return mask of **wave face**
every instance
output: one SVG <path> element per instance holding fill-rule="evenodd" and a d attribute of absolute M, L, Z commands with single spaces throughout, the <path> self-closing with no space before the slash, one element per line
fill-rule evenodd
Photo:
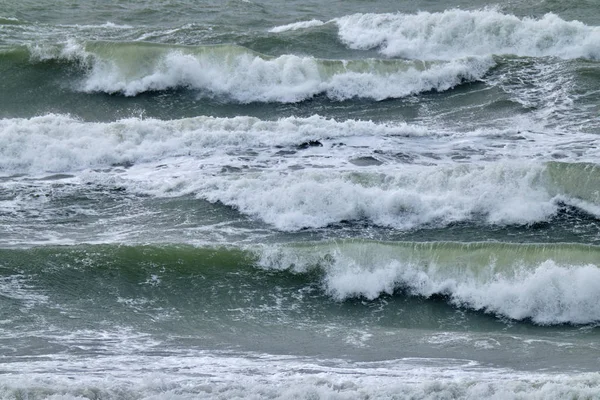
<path fill-rule="evenodd" d="M 291 55 L 268 57 L 238 46 L 225 45 L 213 46 L 185 46 L 163 45 L 136 42 L 132 43 L 90 42 L 82 48 L 74 43 L 61 48 L 32 48 L 32 57 L 41 61 L 55 58 L 59 60 L 75 61 L 87 65 L 88 70 L 79 88 L 85 92 L 119 93 L 130 97 L 146 92 L 181 88 L 197 90 L 205 95 L 229 98 L 241 103 L 260 102 L 277 102 L 290 103 L 302 101 L 321 95 L 337 101 L 359 98 L 379 100 L 403 97 L 429 91 L 445 91 L 463 83 L 480 80 L 495 63 L 491 58 L 467 58 L 444 63 L 431 63 L 369 59 L 365 60 L 336 61 Z"/>
<path fill-rule="evenodd" d="M 600 284 L 599 251 L 598 247 L 575 245 L 530 245 L 479 243 L 406 243 L 340 242 L 327 245 L 304 245 L 297 248 L 282 248 L 263 252 L 260 265 L 269 269 L 290 269 L 303 273 L 319 267 L 324 272 L 323 285 L 328 294 L 338 300 L 361 297 L 371 300 L 383 295 L 393 295 L 398 292 L 420 297 L 444 296 L 453 305 L 481 311 L 516 320 L 528 319 L 538 324 L 585 324 L 600 321 L 599 293 L 596 287 Z"/>
<path fill-rule="evenodd" d="M 454 9 L 439 13 L 421 12 L 414 14 L 355 14 L 333 20 L 338 25 L 340 39 L 353 49 L 369 49 L 378 48 L 382 54 L 391 57 L 400 57 L 409 59 L 444 60 L 477 55 L 512 55 L 536 57 L 558 57 L 568 59 L 581 58 L 600 59 L 600 28 L 588 26 L 578 21 L 566 21 L 554 14 L 546 14 L 540 19 L 522 18 L 492 10 L 469 11 Z"/>
<path fill-rule="evenodd" d="M 122 246 L 118 245 L 51 247 L 26 250 L 2 250 L 3 259 L 8 264 L 1 277 L 0 293 L 14 303 L 10 307 L 60 307 L 79 315 L 88 307 L 85 302 L 113 305 L 111 319 L 126 318 L 134 304 L 155 317 L 166 312 L 165 321 L 183 318 L 195 324 L 205 321 L 196 312 L 197 303 L 202 302 L 211 307 L 204 312 L 204 317 L 228 325 L 235 324 L 238 306 L 248 310 L 240 317 L 249 318 L 265 312 L 268 324 L 275 317 L 290 324 L 315 319 L 321 322 L 338 315 L 334 308 L 345 302 L 360 299 L 378 304 L 380 300 L 399 304 L 403 301 L 426 301 L 423 305 L 416 304 L 397 322 L 401 328 L 413 321 L 424 327 L 436 323 L 437 317 L 453 318 L 451 306 L 470 311 L 463 323 L 472 330 L 480 322 L 481 312 L 513 320 L 528 320 L 540 325 L 596 323 L 600 321 L 600 297 L 597 288 L 600 283 L 600 248 L 592 245 L 431 242 L 393 242 L 362 240 L 329 241 L 234 247 L 195 247 L 179 245 L 143 246 Z M 261 293 L 278 287 L 268 301 L 261 297 Z M 24 262 L 31 268 L 25 273 L 17 267 Z M 77 295 L 73 298 L 63 297 L 61 289 Z M 54 281 L 65 280 L 60 290 L 54 287 Z M 391 306 L 384 311 L 392 318 L 395 306 Z M 418 316 L 425 309 L 430 309 L 431 315 Z M 195 295 L 202 292 L 211 293 L 199 298 Z M 212 327 L 202 327 L 202 331 L 210 331 Z"/>

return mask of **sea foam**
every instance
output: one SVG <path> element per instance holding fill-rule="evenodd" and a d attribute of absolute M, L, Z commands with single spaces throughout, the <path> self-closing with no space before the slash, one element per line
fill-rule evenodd
<path fill-rule="evenodd" d="M 0 381 L 0 395 L 7 398 L 22 396 L 33 398 L 46 397 L 72 400 L 96 396 L 105 399 L 136 398 L 161 400 L 213 399 L 218 396 L 233 399 L 322 399 L 346 400 L 360 398 L 479 399 L 535 399 L 594 398 L 600 384 L 600 376 L 596 373 L 561 375 L 521 372 L 497 368 L 485 368 L 467 360 L 437 359 L 402 359 L 368 362 L 351 362 L 341 359 L 314 359 L 303 357 L 237 353 L 233 355 L 204 353 L 158 356 L 129 355 L 125 356 L 108 355 L 94 358 L 46 359 L 33 362 L 13 362 L 6 365 L 7 372 Z M 71 372 L 92 369 L 104 371 L 102 376 Z"/>
<path fill-rule="evenodd" d="M 66 116 L 49 115 L 30 119 L 0 119 L 0 170 L 4 175 L 21 174 L 74 173 L 88 180 L 100 182 L 118 177 L 120 184 L 133 191 L 163 197 L 190 195 L 227 205 L 284 231 L 323 227 L 349 221 L 361 221 L 381 226 L 405 229 L 428 225 L 441 226 L 464 221 L 498 225 L 515 224 L 519 225 L 547 221 L 567 205 L 594 216 L 600 215 L 598 165 L 574 160 L 563 162 L 528 160 L 482 161 L 465 164 L 441 160 L 436 163 L 411 163 L 395 160 L 383 163 L 372 157 L 367 159 L 378 162 L 369 166 L 355 165 L 352 158 L 360 155 L 364 144 L 378 141 L 383 149 L 402 147 L 407 151 L 420 148 L 423 140 L 454 140 L 451 133 L 445 134 L 406 124 L 377 124 L 365 121 L 337 121 L 316 116 L 309 118 L 287 118 L 276 121 L 263 121 L 250 117 L 223 118 L 199 117 L 173 121 L 133 118 L 110 123 L 85 122 Z M 310 140 L 325 142 L 313 148 L 301 149 Z M 127 170 L 115 174 L 111 167 L 127 164 Z M 357 145 L 335 145 L 341 140 Z M 533 147 L 539 158 L 539 145 Z"/>
<path fill-rule="evenodd" d="M 443 296 L 453 305 L 494 314 L 498 316 L 518 320 L 529 319 L 541 325 L 569 323 L 584 324 L 600 321 L 600 270 L 597 257 L 598 248 L 572 245 L 531 245 L 480 243 L 412 243 L 343 242 L 315 246 L 308 249 L 304 246 L 265 248 L 260 255 L 260 266 L 270 269 L 289 269 L 302 274 L 317 268 L 321 270 L 324 290 L 332 297 L 338 300 L 360 297 L 372 300 L 380 296 L 401 293 L 422 297 Z"/>
<path fill-rule="evenodd" d="M 568 187 L 548 175 L 548 163 L 507 163 L 485 164 L 477 166 L 405 166 L 373 172 L 306 170 L 293 173 L 278 172 L 211 178 L 184 184 L 186 189 L 210 201 L 224 203 L 286 231 L 292 231 L 304 228 L 317 228 L 346 221 L 364 221 L 373 224 L 401 229 L 409 229 L 425 225 L 443 226 L 462 221 L 478 221 L 493 225 L 528 224 L 549 220 L 565 203 L 593 213 L 597 208 L 599 199 L 594 191 L 570 193 Z M 172 188 L 183 184 L 179 181 L 173 182 Z"/>
<path fill-rule="evenodd" d="M 85 75 L 77 87 L 84 92 L 120 93 L 126 96 L 134 96 L 142 92 L 184 88 L 197 90 L 200 95 L 221 97 L 242 103 L 259 102 L 299 102 L 321 95 L 337 101 L 359 98 L 379 100 L 403 97 L 429 91 L 445 91 L 466 82 L 478 81 L 496 64 L 491 57 L 474 57 L 443 62 L 429 63 L 398 60 L 323 60 L 308 56 L 284 55 L 275 58 L 259 54 L 239 46 L 174 46 L 135 42 L 129 43 L 118 43 L 98 42 L 85 45 L 70 42 L 61 47 L 31 46 L 32 60 L 47 60 L 52 58 L 74 62 L 83 67 Z"/>
<path fill-rule="evenodd" d="M 182 156 L 203 157 L 208 153 L 226 149 L 244 150 L 255 147 L 275 148 L 278 152 L 277 146 L 293 146 L 307 141 L 325 138 L 337 139 L 354 136 L 384 137 L 388 136 L 413 137 L 429 136 L 435 134 L 424 127 L 404 123 L 380 124 L 368 121 L 353 120 L 339 121 L 318 116 L 303 118 L 292 117 L 271 121 L 242 116 L 232 118 L 198 117 L 166 121 L 149 118 L 129 118 L 111 122 L 86 122 L 67 115 L 50 114 L 27 119 L 0 119 L 0 171 L 9 174 L 21 173 L 70 172 L 122 163 L 159 162 L 164 159 Z"/>
<path fill-rule="evenodd" d="M 391 57 L 401 57 L 411 59 L 448 59 L 476 55 L 501 54 L 538 57 L 551 56 L 569 59 L 580 58 L 600 59 L 600 27 L 588 26 L 578 21 L 566 21 L 554 14 L 547 14 L 539 19 L 525 17 L 521 18 L 493 10 L 470 11 L 455 9 L 439 13 L 421 12 L 414 14 L 356 14 L 343 17 L 334 20 L 338 26 L 340 39 L 353 49 L 369 49 L 378 48 L 384 54 Z"/>

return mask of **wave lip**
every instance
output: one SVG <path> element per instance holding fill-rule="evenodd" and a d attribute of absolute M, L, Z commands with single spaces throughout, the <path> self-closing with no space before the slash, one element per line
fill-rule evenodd
<path fill-rule="evenodd" d="M 452 305 L 480 311 L 515 320 L 529 320 L 541 325 L 564 324 L 588 324 L 600 321 L 600 268 L 598 262 L 599 249 L 595 246 L 560 244 L 533 244 L 529 245 L 486 243 L 395 243 L 360 241 L 348 241 L 321 245 L 280 248 L 265 248 L 258 264 L 267 269 L 290 269 L 298 273 L 304 273 L 314 268 L 322 270 L 324 288 L 329 295 L 338 300 L 361 297 L 371 300 L 385 294 L 391 295 L 398 291 L 421 297 L 445 296 Z"/>
<path fill-rule="evenodd" d="M 327 23 L 317 19 L 313 19 L 308 21 L 302 21 L 288 24 L 274 27 L 269 30 L 269 32 L 274 33 L 279 33 L 289 31 L 294 31 L 296 30 L 317 27 L 324 25 Z"/>
<path fill-rule="evenodd" d="M 56 59 L 79 63 L 84 66 L 85 74 L 79 89 L 85 92 L 98 92 L 131 96 L 150 91 L 161 91 L 180 88 L 198 90 L 202 95 L 224 97 L 241 103 L 260 102 L 300 102 L 322 94 L 337 102 L 357 97 L 378 100 L 403 97 L 429 91 L 446 91 L 465 82 L 479 81 L 495 64 L 491 57 L 475 57 L 453 60 L 449 62 L 432 62 L 370 59 L 366 60 L 327 60 L 304 56 L 284 55 L 275 58 L 260 54 L 239 46 L 228 45 L 208 46 L 188 46 L 162 45 L 139 42 L 124 43 L 92 42 L 82 46 L 71 42 L 61 48 L 32 48 L 32 58 L 40 60 Z"/>
<path fill-rule="evenodd" d="M 478 55 L 513 55 L 539 57 L 550 56 L 568 59 L 575 58 L 600 59 L 600 27 L 590 27 L 578 21 L 566 21 L 554 14 L 549 13 L 539 19 L 527 18 L 520 18 L 493 10 L 468 11 L 456 9 L 438 13 L 420 12 L 416 14 L 356 14 L 334 19 L 338 26 L 340 39 L 352 49 L 368 49 L 379 48 L 381 52 L 387 56 L 411 59 L 450 59 Z"/>

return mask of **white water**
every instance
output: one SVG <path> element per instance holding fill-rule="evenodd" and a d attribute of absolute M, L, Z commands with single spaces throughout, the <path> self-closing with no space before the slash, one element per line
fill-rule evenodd
<path fill-rule="evenodd" d="M 550 56 L 571 59 L 580 57 L 594 59 L 600 58 L 600 27 L 587 26 L 579 21 L 565 21 L 553 14 L 546 14 L 541 19 L 521 18 L 492 10 L 469 11 L 454 9 L 438 13 L 420 12 L 416 14 L 356 14 L 336 19 L 341 40 L 353 49 L 368 49 L 377 48 L 387 56 L 413 59 L 446 60 L 475 55 L 501 54 L 536 57 Z"/>
<path fill-rule="evenodd" d="M 594 144 L 598 135 L 582 133 L 564 135 L 562 131 L 545 131 L 538 133 L 535 125 L 518 120 L 510 121 L 512 127 L 501 129 L 478 128 L 466 131 L 459 131 L 400 122 L 385 123 L 357 120 L 335 120 L 316 115 L 308 118 L 289 117 L 271 121 L 241 116 L 232 118 L 198 117 L 166 121 L 149 118 L 129 118 L 107 123 L 87 122 L 65 115 L 50 114 L 28 119 L 16 118 L 0 120 L 0 174 L 63 172 L 67 173 L 122 163 L 151 163 L 178 157 L 191 157 L 204 166 L 268 167 L 280 171 L 293 167 L 331 167 L 361 171 L 366 168 L 353 165 L 350 161 L 362 157 L 375 157 L 384 165 L 395 165 L 407 163 L 431 165 L 438 164 L 456 164 L 455 157 L 462 161 L 488 162 L 500 159 L 525 159 L 543 162 L 553 160 L 558 157 L 564 162 L 593 162 L 600 157 L 600 151 Z M 298 151 L 297 145 L 319 140 L 323 146 Z M 244 152 L 257 149 L 261 152 L 249 158 Z M 407 157 L 403 159 L 396 158 L 399 150 Z M 278 152 L 286 147 L 291 151 L 283 155 Z"/>
<path fill-rule="evenodd" d="M 389 124 L 378 124 L 367 121 L 349 120 L 340 122 L 318 116 L 303 118 L 290 117 L 274 121 L 265 121 L 251 117 L 217 118 L 203 116 L 186 119 L 166 121 L 151 119 L 131 118 L 109 123 L 85 122 L 69 116 L 52 114 L 28 119 L 0 119 L 0 171 L 7 173 L 18 173 L 71 172 L 93 167 L 103 167 L 125 162 L 151 162 L 172 157 L 192 155 L 200 158 L 208 152 L 218 151 L 222 157 L 225 149 L 245 150 L 256 147 L 294 146 L 307 141 L 325 138 L 340 139 L 347 137 L 375 136 L 379 137 L 396 136 L 408 138 L 435 135 L 426 128 L 403 123 Z"/>
<path fill-rule="evenodd" d="M 340 40 L 353 49 L 371 49 L 378 48 L 385 56 L 424 60 L 447 60 L 476 55 L 512 55 L 536 57 L 585 58 L 596 59 L 600 58 L 600 27 L 588 26 L 578 21 L 566 21 L 554 14 L 546 14 L 540 18 L 521 18 L 492 9 L 476 10 L 451 9 L 443 12 L 419 12 L 414 14 L 392 13 L 379 14 L 375 13 L 354 14 L 336 18 L 326 22 L 317 20 L 303 21 L 271 28 L 269 32 L 276 33 L 316 27 L 329 23 L 334 23 L 338 26 Z"/>
<path fill-rule="evenodd" d="M 426 225 L 443 226 L 455 222 L 474 220 L 494 225 L 527 224 L 548 220 L 566 203 L 593 215 L 600 215 L 600 199 L 594 188 L 598 183 L 597 168 L 580 162 L 581 152 L 566 163 L 553 166 L 547 162 L 561 145 L 559 140 L 574 146 L 574 153 L 581 147 L 569 137 L 543 135 L 525 145 L 506 142 L 503 135 L 512 135 L 511 131 L 441 132 L 406 124 L 379 124 L 363 121 L 337 121 L 316 116 L 266 121 L 248 117 L 224 118 L 200 117 L 171 121 L 133 118 L 110 123 L 86 123 L 66 116 L 49 115 L 37 118 L 0 120 L 0 171 L 5 175 L 26 173 L 40 177 L 50 173 L 69 173 L 72 183 L 90 182 L 124 187 L 132 192 L 168 197 L 192 194 L 212 202 L 220 202 L 282 230 L 293 231 L 304 228 L 317 228 L 345 221 L 364 221 L 376 225 L 405 229 Z M 42 190 L 45 181 L 32 182 L 25 178 L 13 180 L 5 186 L 17 196 L 0 202 L 0 208 L 15 209 L 15 201 L 40 201 L 21 194 Z M 473 163 L 456 163 L 448 157 L 459 153 L 467 140 L 469 145 L 464 150 Z M 415 160 L 408 162 L 393 158 L 398 147 Z M 319 139 L 324 146 L 299 149 L 296 145 Z M 490 154 L 509 158 L 503 161 L 485 160 Z M 423 149 L 438 155 L 435 160 L 422 153 Z M 541 146 L 547 146 L 548 157 L 541 157 Z M 469 155 L 478 147 L 483 150 L 480 156 Z M 365 145 L 380 153 L 364 152 Z M 533 156 L 541 158 L 525 161 L 519 159 Z M 361 157 L 368 165 L 360 164 Z"/>
<path fill-rule="evenodd" d="M 379 14 L 375 13 L 353 14 L 326 21 L 314 20 L 297 22 L 272 28 L 269 32 L 278 33 L 321 26 L 327 23 L 334 23 L 338 26 L 340 40 L 353 49 L 369 49 L 378 48 L 385 56 L 413 59 L 446 60 L 475 55 L 512 55 L 538 57 L 551 56 L 569 59 L 581 57 L 595 59 L 600 58 L 600 27 L 588 26 L 578 21 L 565 21 L 555 14 L 549 13 L 539 18 L 519 17 L 492 9 L 474 10 L 451 9 L 443 12 L 419 12 L 414 14 L 392 13 Z"/>
<path fill-rule="evenodd" d="M 526 224 L 547 220 L 557 212 L 561 201 L 594 213 L 599 211 L 593 192 L 590 198 L 585 200 L 564 192 L 562 187 L 553 183 L 546 175 L 546 165 L 537 163 L 491 163 L 480 166 L 427 167 L 406 165 L 394 168 L 382 167 L 363 173 L 317 169 L 305 171 L 237 174 L 215 177 L 198 177 L 197 173 L 144 186 L 151 176 L 141 177 L 140 187 L 154 195 L 194 193 L 198 196 L 213 202 L 218 201 L 270 224 L 281 230 L 292 231 L 304 228 L 315 228 L 345 221 L 364 221 L 373 224 L 401 229 L 409 229 L 424 225 L 443 226 L 453 222 L 477 220 L 493 225 Z"/>
<path fill-rule="evenodd" d="M 264 59 L 258 56 L 248 55 L 231 56 L 227 59 L 217 59 L 213 56 L 202 56 L 173 51 L 157 59 L 141 74 L 134 74 L 111 60 L 96 60 L 91 71 L 82 84 L 82 90 L 88 92 L 122 93 L 127 96 L 134 96 L 145 91 L 157 91 L 181 87 L 195 89 L 212 96 L 225 96 L 242 103 L 259 102 L 298 102 L 323 94 L 334 100 L 345 100 L 357 97 L 378 100 L 397 98 L 432 90 L 445 91 L 467 81 L 479 80 L 494 64 L 491 59 L 465 59 L 437 65 L 425 70 L 410 68 L 389 73 L 380 73 L 376 71 L 358 72 L 349 70 L 331 75 L 323 71 L 317 59 L 286 54 L 274 59 Z"/>
<path fill-rule="evenodd" d="M 326 360 L 258 354 L 233 355 L 204 353 L 156 357 L 142 356 L 66 357 L 56 356 L 51 360 L 16 362 L 4 365 L 7 369 L 0 379 L 0 398 L 12 398 L 16 395 L 68 400 L 95 397 L 106 399 L 136 398 L 143 399 L 212 399 L 216 398 L 239 399 L 343 399 L 369 398 L 387 399 L 396 398 L 445 399 L 540 399 L 592 398 L 596 395 L 600 381 L 598 374 L 557 375 L 536 373 L 520 373 L 506 369 L 485 368 L 467 360 L 439 359 L 402 359 L 379 362 L 350 362 L 343 360 Z"/>
<path fill-rule="evenodd" d="M 549 253 L 545 262 L 543 251 L 534 260 L 528 260 L 515 255 L 512 260 L 495 263 L 495 258 L 506 258 L 508 254 L 498 253 L 493 249 L 482 251 L 466 248 L 459 254 L 451 253 L 445 257 L 443 253 L 430 253 L 414 254 L 369 244 L 353 246 L 302 248 L 265 248 L 260 254 L 261 258 L 260 265 L 268 269 L 291 269 L 302 274 L 318 266 L 324 271 L 322 285 L 328 294 L 339 301 L 359 296 L 371 300 L 385 294 L 392 294 L 401 289 L 413 296 L 430 297 L 436 295 L 447 296 L 449 302 L 453 305 L 517 320 L 529 319 L 538 324 L 584 324 L 600 322 L 600 263 L 570 264 L 561 259 L 554 260 L 555 255 Z M 559 254 L 563 259 L 567 254 Z"/>

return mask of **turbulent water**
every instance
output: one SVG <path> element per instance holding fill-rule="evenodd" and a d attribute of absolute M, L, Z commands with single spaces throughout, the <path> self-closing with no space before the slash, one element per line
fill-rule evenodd
<path fill-rule="evenodd" d="M 450 2 L 207 0 L 44 2 L 6 0 L 0 3 L 0 393 L 1 399 L 289 399 L 600 399 L 600 4 L 598 0 L 485 2 L 468 0 Z"/>

